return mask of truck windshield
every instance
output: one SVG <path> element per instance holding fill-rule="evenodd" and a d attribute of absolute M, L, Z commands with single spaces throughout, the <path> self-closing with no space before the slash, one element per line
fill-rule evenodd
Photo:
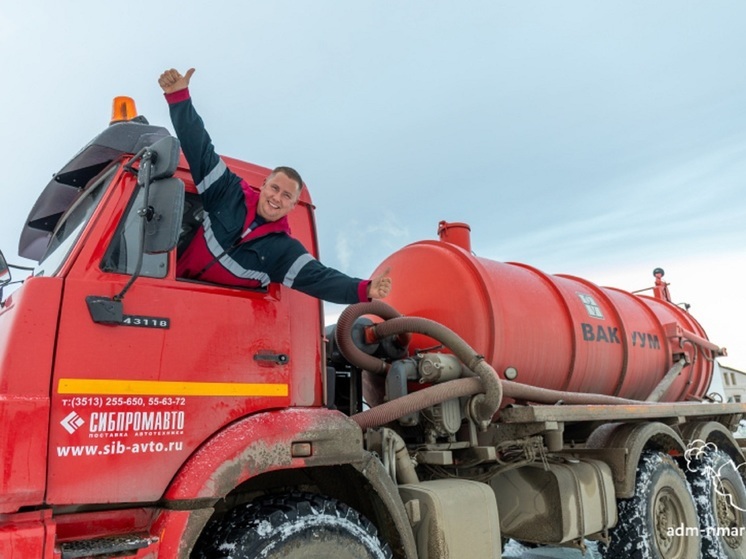
<path fill-rule="evenodd" d="M 102 196 L 115 173 L 118 166 L 115 165 L 85 190 L 81 194 L 60 220 L 54 232 L 44 255 L 35 271 L 34 275 L 53 275 L 58 272 L 96 208 Z"/>

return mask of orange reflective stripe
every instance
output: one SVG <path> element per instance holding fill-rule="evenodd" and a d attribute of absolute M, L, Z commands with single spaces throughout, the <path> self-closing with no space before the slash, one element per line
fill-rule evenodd
<path fill-rule="evenodd" d="M 226 397 L 237 396 L 261 396 L 280 397 L 289 396 L 288 384 L 255 383 L 184 382 L 180 381 L 153 381 L 110 379 L 60 379 L 58 385 L 58 394 L 99 394 L 193 396 L 222 396 Z"/>

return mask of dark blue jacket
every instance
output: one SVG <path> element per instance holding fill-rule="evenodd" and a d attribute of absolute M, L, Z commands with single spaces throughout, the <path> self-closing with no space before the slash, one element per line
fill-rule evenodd
<path fill-rule="evenodd" d="M 277 282 L 321 299 L 336 303 L 350 304 L 368 300 L 367 291 L 370 281 L 350 277 L 332 268 L 326 267 L 308 253 L 300 242 L 290 236 L 290 229 L 286 217 L 249 229 L 255 218 L 259 194 L 237 175 L 230 171 L 217 154 L 201 119 L 194 108 L 187 88 L 167 95 L 173 125 L 203 204 L 205 215 L 202 227 L 178 262 L 176 275 L 232 286 L 265 287 L 271 282 Z"/>

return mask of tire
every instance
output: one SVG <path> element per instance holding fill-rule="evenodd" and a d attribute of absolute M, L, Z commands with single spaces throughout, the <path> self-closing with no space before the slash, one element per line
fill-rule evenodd
<path fill-rule="evenodd" d="M 687 464 L 687 474 L 696 503 L 702 537 L 702 559 L 743 559 L 746 555 L 746 488 L 744 481 L 734 463 L 726 453 L 713 447 L 708 452 L 705 444 L 698 452 L 696 458 Z"/>
<path fill-rule="evenodd" d="M 609 546 L 598 545 L 606 559 L 698 559 L 700 555 L 701 540 L 694 501 L 684 474 L 671 457 L 659 452 L 644 452 L 638 466 L 634 497 L 618 502 L 618 524 L 610 533 Z"/>
<path fill-rule="evenodd" d="M 197 543 L 193 557 L 204 559 L 337 559 L 391 559 L 392 553 L 388 545 L 381 541 L 373 524 L 355 510 L 334 499 L 312 494 L 295 493 L 268 498 L 238 507 L 221 519 L 210 522 Z"/>

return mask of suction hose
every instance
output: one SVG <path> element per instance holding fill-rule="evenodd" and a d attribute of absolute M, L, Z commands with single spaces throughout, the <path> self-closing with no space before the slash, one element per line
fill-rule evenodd
<path fill-rule="evenodd" d="M 365 370 L 380 374 L 387 372 L 389 365 L 382 360 L 368 355 L 354 346 L 350 334 L 352 326 L 357 318 L 365 314 L 375 314 L 387 320 L 373 327 L 376 337 L 380 338 L 407 333 L 418 333 L 426 335 L 440 342 L 450 349 L 465 365 L 479 377 L 482 387 L 471 394 L 476 394 L 470 405 L 475 420 L 484 423 L 489 422 L 498 410 L 502 399 L 502 386 L 495 370 L 461 338 L 447 327 L 428 319 L 413 317 L 402 317 L 395 309 L 380 301 L 374 301 L 369 303 L 362 303 L 350 306 L 343 312 L 337 324 L 336 339 L 340 351 L 349 362 Z M 432 388 L 445 387 L 451 383 L 444 383 Z"/>
<path fill-rule="evenodd" d="M 479 354 L 454 332 L 441 324 L 428 319 L 416 317 L 402 317 L 389 320 L 373 327 L 376 337 L 381 338 L 404 332 L 418 333 L 426 335 L 440 342 L 452 352 L 470 370 L 476 374 L 481 383 L 482 387 L 470 402 L 470 411 L 475 421 L 488 423 L 497 412 L 502 401 L 503 393 L 502 385 L 495 370 L 485 360 L 483 356 Z"/>
<path fill-rule="evenodd" d="M 350 417 L 365 431 L 370 428 L 379 427 L 409 414 L 414 413 L 451 399 L 479 394 L 484 391 L 481 381 L 475 377 L 468 377 L 450 381 L 432 386 L 368 409 Z"/>
<path fill-rule="evenodd" d="M 389 365 L 380 359 L 369 355 L 354 346 L 350 334 L 352 325 L 357 318 L 365 314 L 375 314 L 388 320 L 373 327 L 378 338 L 409 332 L 416 332 L 432 337 L 445 345 L 478 376 L 458 379 L 438 384 L 379 405 L 352 416 L 363 430 L 380 426 L 404 416 L 455 398 L 477 395 L 482 399 L 474 399 L 473 413 L 478 421 L 490 421 L 498 410 L 503 396 L 522 401 L 546 404 L 607 405 L 639 405 L 645 402 L 598 394 L 584 394 L 546 389 L 499 379 L 493 368 L 464 341 L 448 328 L 427 319 L 415 317 L 403 317 L 391 307 L 379 301 L 349 306 L 342 314 L 337 325 L 336 338 L 339 349 L 349 362 L 362 369 L 382 374 L 388 370 Z M 486 386 L 496 388 L 492 395 L 484 394 Z"/>
<path fill-rule="evenodd" d="M 392 307 L 380 301 L 376 300 L 366 303 L 360 303 L 349 306 L 342 312 L 338 320 L 335 332 L 336 344 L 343 356 L 352 364 L 364 370 L 379 374 L 385 374 L 389 368 L 389 364 L 379 358 L 367 354 L 355 346 L 351 334 L 353 325 L 358 318 L 366 314 L 376 315 L 386 320 L 403 316 Z"/>
<path fill-rule="evenodd" d="M 475 395 L 484 391 L 481 381 L 475 377 L 467 377 L 435 385 L 369 409 L 354 415 L 351 418 L 358 423 L 363 430 L 382 426 L 408 414 L 414 413 L 451 399 Z M 570 405 L 634 405 L 647 404 L 644 402 L 597 394 L 584 394 L 547 389 L 501 380 L 504 397 L 520 401 L 554 405 L 560 403 Z"/>

